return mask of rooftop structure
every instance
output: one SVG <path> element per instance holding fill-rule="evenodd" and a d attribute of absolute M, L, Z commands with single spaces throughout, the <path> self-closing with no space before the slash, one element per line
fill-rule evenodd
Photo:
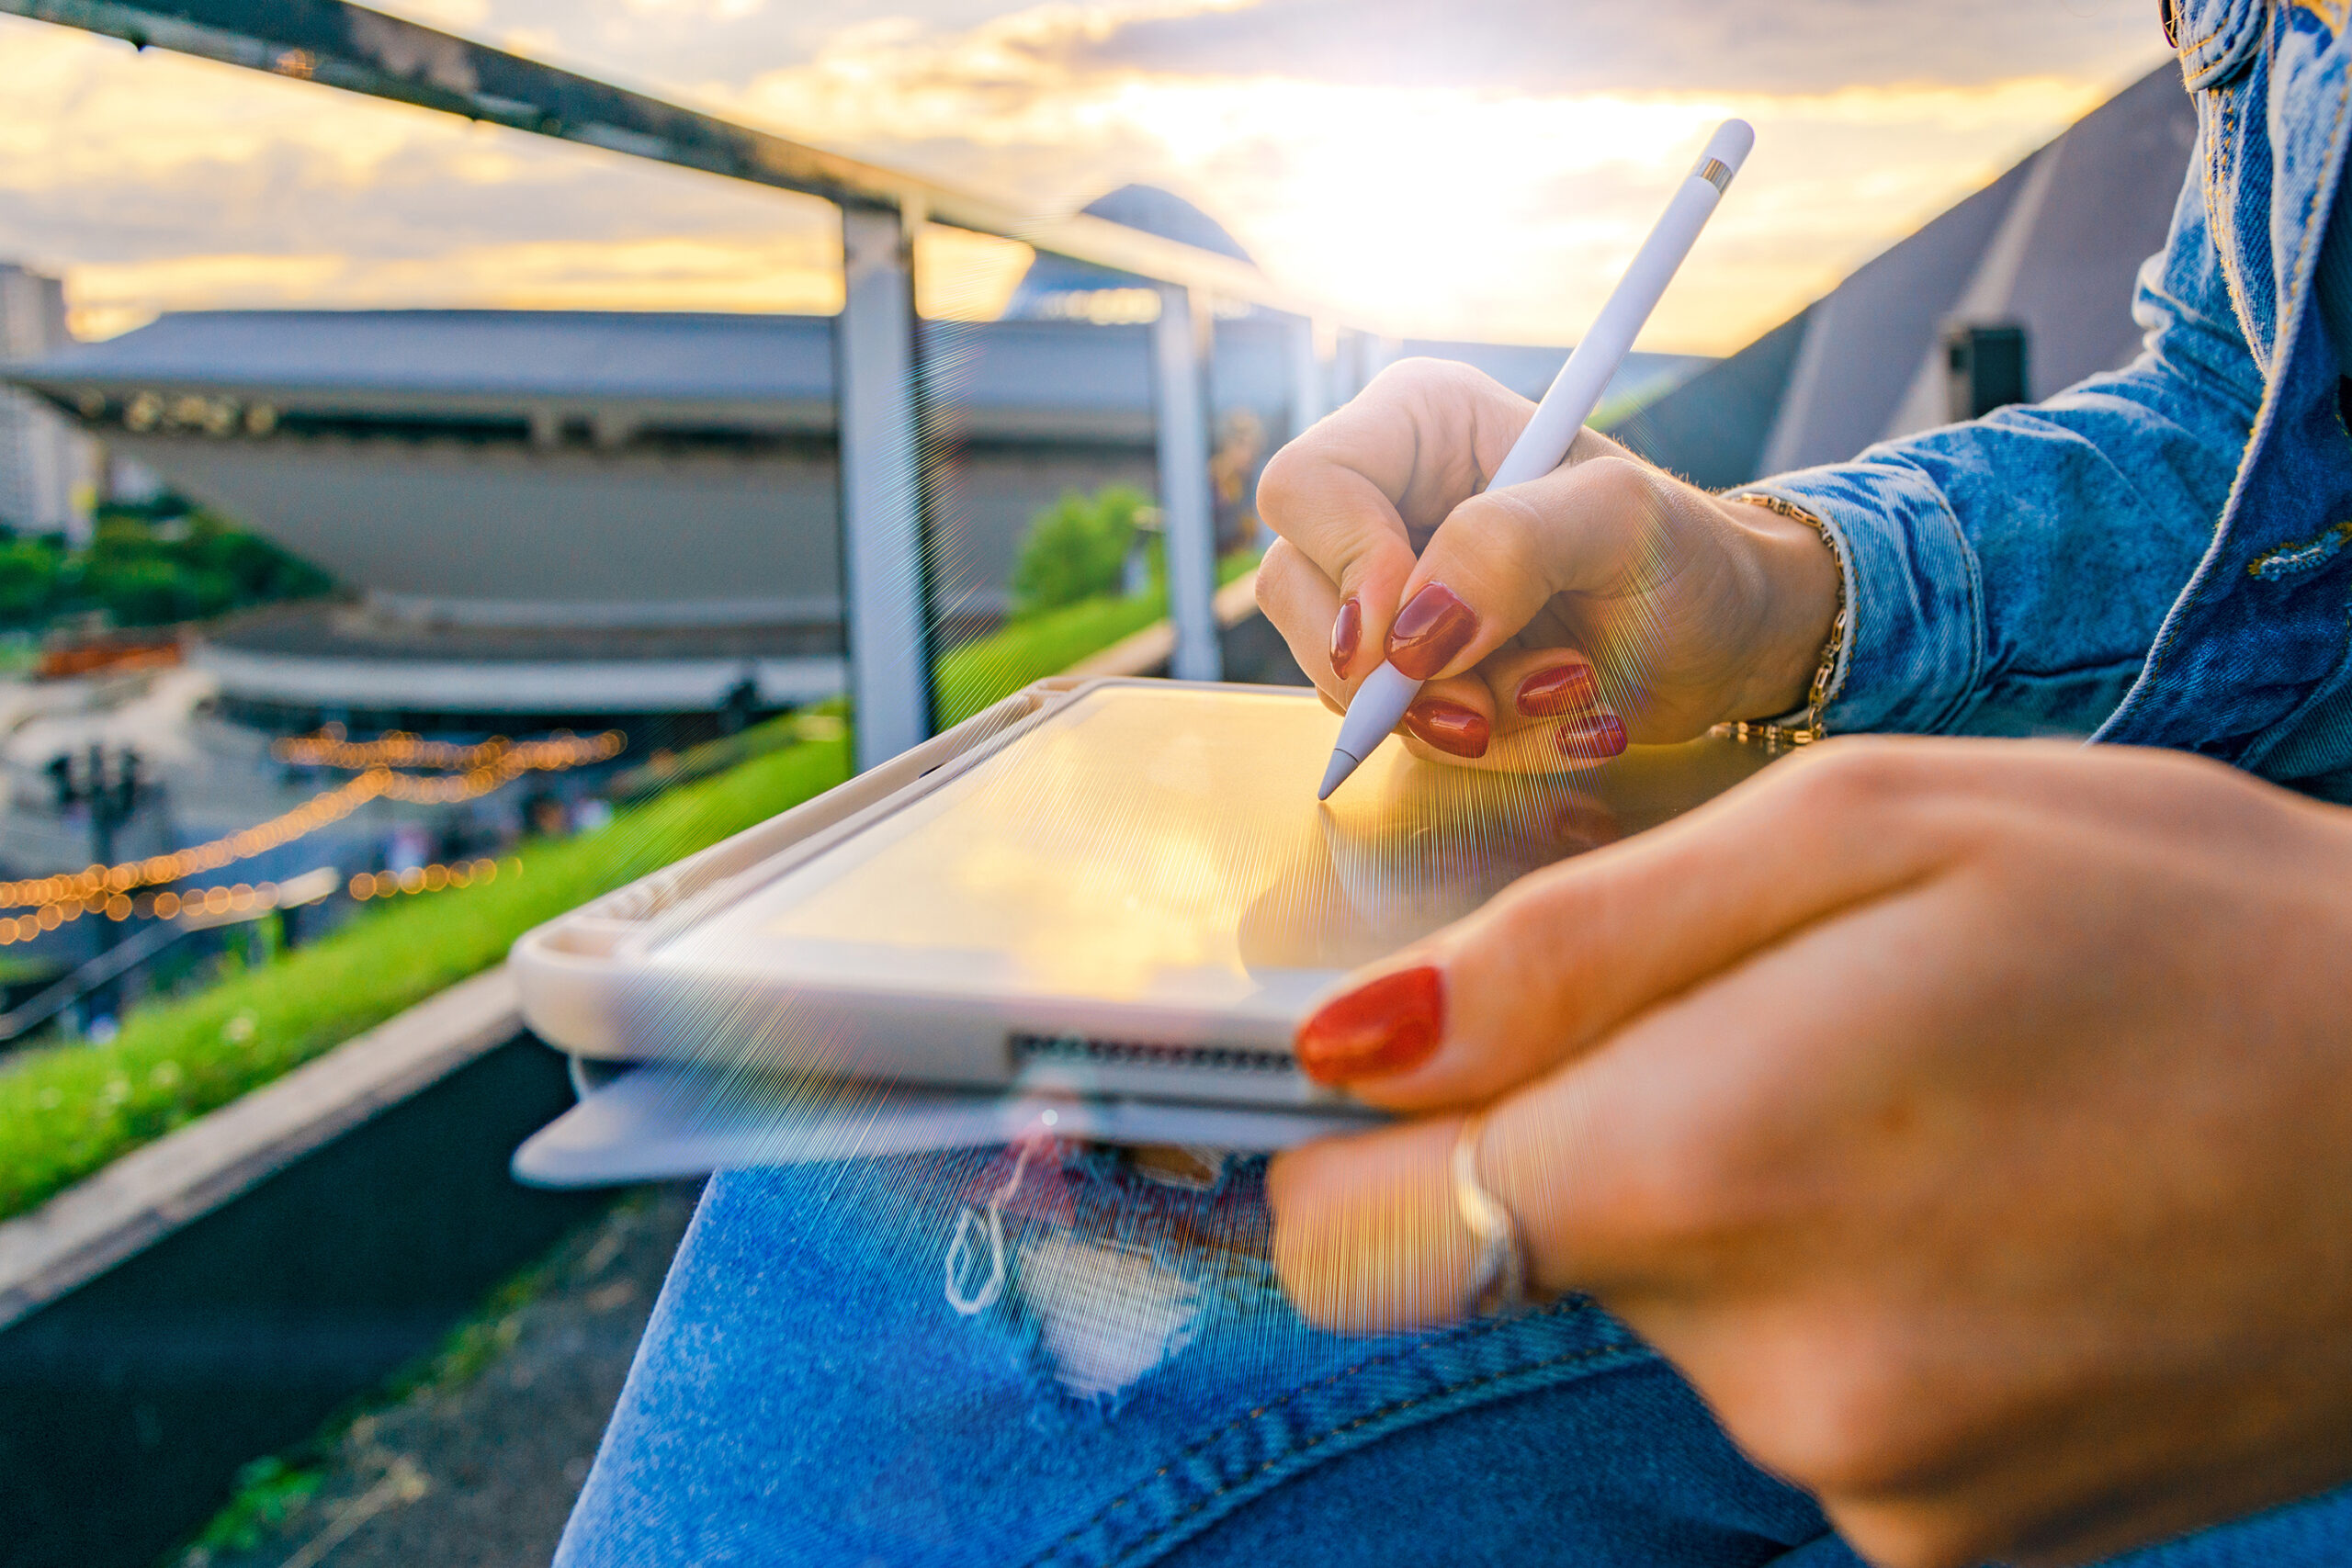
<path fill-rule="evenodd" d="M 200 653 L 233 705 L 292 725 L 348 713 L 424 724 L 715 711 L 747 680 L 763 709 L 828 696 L 844 684 L 835 325 L 833 318 L 458 311 L 455 312 L 196 312 L 41 361 L 19 378 L 180 490 L 258 529 L 362 592 L 360 604 L 261 615 L 219 628 Z M 932 508 L 939 609 L 968 617 L 1001 614 L 1020 531 L 1066 490 L 1155 481 L 1149 329 L 1035 321 L 986 327 L 923 324 L 939 429 L 956 446 Z M 1236 323 L 1213 362 L 1221 410 L 1244 410 L 1276 432 L 1287 417 L 1279 336 Z"/>
<path fill-rule="evenodd" d="M 763 709 L 831 694 L 844 685 L 835 318 L 507 311 L 189 312 L 19 368 L 17 378 L 171 484 L 275 539 L 361 591 L 360 604 L 272 611 L 216 629 L 197 657 L 220 676 L 230 706 L 268 724 L 300 727 L 329 717 L 423 728 L 492 728 L 528 718 L 577 723 L 719 709 L 748 681 Z M 920 324 L 931 425 L 946 456 L 932 493 L 934 612 L 953 624 L 1004 613 L 1019 538 L 1034 515 L 1068 491 L 1159 483 L 1152 326 L 1063 319 Z M 1297 426 L 1289 324 L 1275 317 L 1219 321 L 1207 365 L 1211 424 L 1247 473 Z M 1532 397 L 1566 356 L 1561 348 L 1408 342 L 1390 349 L 1470 359 Z M 1643 355 L 1629 365 L 1620 389 L 1657 385 L 1706 362 Z"/>
<path fill-rule="evenodd" d="M 2140 264 L 2163 246 L 2197 132 L 2197 117 L 2176 66 L 2166 62 L 1992 183 L 1859 269 L 1833 293 L 1622 423 L 1616 433 L 1646 456 L 1702 484 L 1721 489 L 1790 468 L 1848 459 L 1872 443 L 1990 411 L 1954 378 L 1966 375 L 1972 343 L 1992 332 L 2024 352 L 2014 384 L 1991 401 L 2041 400 L 2089 375 L 2128 364 L 2141 345 L 2129 309 Z"/>
<path fill-rule="evenodd" d="M 1007 319 L 1086 320 L 1100 322 L 1150 320 L 1157 314 L 1158 296 L 1148 278 L 1042 252 L 1032 262 L 1003 312 Z M 1222 226 L 1197 207 L 1159 187 L 1131 183 L 1093 200 L 1081 213 L 1183 243 L 1200 250 L 1253 265 L 1255 260 Z"/>

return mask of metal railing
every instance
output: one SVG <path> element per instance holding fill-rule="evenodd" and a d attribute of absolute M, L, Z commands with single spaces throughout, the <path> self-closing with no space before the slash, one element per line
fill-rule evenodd
<path fill-rule="evenodd" d="M 836 333 L 845 626 L 859 766 L 869 767 L 923 739 L 932 729 L 932 625 L 924 535 L 922 378 L 915 329 L 913 238 L 927 222 L 1022 242 L 1035 249 L 1152 280 L 1161 298 L 1154 344 L 1158 452 L 1177 677 L 1218 677 L 1206 370 L 1218 301 L 1255 305 L 1292 317 L 1293 426 L 1302 427 L 1325 412 L 1332 372 L 1317 347 L 1326 311 L 1275 285 L 1252 265 L 1086 215 L 1037 216 L 1006 201 L 757 130 L 340 0 L 191 0 L 130 5 L 104 0 L 0 0 L 0 11 L 403 103 L 826 199 L 841 208 L 845 293 Z M 1377 368 L 1377 338 L 1351 333 L 1351 384 Z"/>

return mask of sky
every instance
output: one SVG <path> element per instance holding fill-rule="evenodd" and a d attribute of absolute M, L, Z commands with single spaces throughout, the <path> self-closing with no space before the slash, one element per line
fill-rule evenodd
<path fill-rule="evenodd" d="M 988 191 L 1039 215 L 1068 210 L 1129 180 L 1165 185 L 1218 217 L 1270 274 L 1353 323 L 1400 335 L 1572 343 L 1715 123 L 1736 114 L 1758 126 L 1758 150 L 1642 342 L 1644 348 L 1719 354 L 1739 347 L 2165 59 L 2153 6 L 2137 0 L 385 0 L 380 8 L 831 148 Z M 0 255 L 65 276 L 77 332 L 107 336 L 171 310 L 231 307 L 502 307 L 829 311 L 840 301 L 837 220 L 821 202 L 116 42 L 10 17 L 0 21 Z M 984 318 L 1001 307 L 1028 257 L 1016 244 L 935 232 L 920 252 L 921 303 L 929 313 Z"/>

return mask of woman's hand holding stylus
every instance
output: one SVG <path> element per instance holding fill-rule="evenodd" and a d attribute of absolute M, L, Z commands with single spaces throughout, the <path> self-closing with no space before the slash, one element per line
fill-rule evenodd
<path fill-rule="evenodd" d="M 1258 600 L 1329 703 L 1342 710 L 1360 681 L 1387 657 L 1406 674 L 1430 678 L 1406 721 L 1408 740 L 1424 757 L 1536 773 L 1616 753 L 1627 743 L 1689 739 L 1719 721 L 1773 717 L 1803 705 L 1836 611 L 1838 569 L 1818 535 L 1760 506 L 1723 501 L 1645 464 L 1605 437 L 1587 430 L 1560 470 L 1529 484 L 1481 494 L 1535 406 L 1466 366 L 1416 359 L 1389 367 L 1358 398 L 1276 454 L 1259 486 L 1261 513 L 1279 536 L 1258 574 Z"/>
<path fill-rule="evenodd" d="M 1301 1065 L 1415 1121 L 1281 1156 L 1270 1175 L 1278 1269 L 1309 1318 L 1360 1332 L 1461 1316 L 1477 1255 L 1448 1172 L 1465 1111 L 1486 1110 L 1471 1147 L 1478 1181 L 1514 1218 L 1540 1292 L 1590 1292 L 1677 1364 L 1753 1459 L 1815 1493 L 1853 1546 L 1888 1568 L 2081 1562 L 2352 1478 L 2352 1006 L 2340 955 L 2352 946 L 2352 815 L 2179 753 L 2026 742 L 1867 739 L 1813 747 L 1679 821 L 1532 874 L 1471 917 L 1356 977 L 1299 1032 Z"/>

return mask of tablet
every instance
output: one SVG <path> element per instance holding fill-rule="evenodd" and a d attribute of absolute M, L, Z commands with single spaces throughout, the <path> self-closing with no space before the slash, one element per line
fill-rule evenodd
<path fill-rule="evenodd" d="M 844 1079 L 816 1081 L 747 1070 L 653 1063 L 629 1067 L 601 1086 L 583 1083 L 582 1101 L 518 1147 L 511 1162 L 514 1174 L 528 1185 L 553 1188 L 590 1187 L 689 1178 L 721 1169 L 780 1166 L 1009 1145 L 1037 1139 L 1213 1148 L 1230 1153 L 1271 1153 L 1325 1136 L 1364 1129 L 1386 1118 L 1344 1100 L 1286 1107 L 1216 1104 L 1123 1094 L 1079 1094 L 1050 1089 L 955 1089 Z"/>
<path fill-rule="evenodd" d="M 1316 998 L 1346 973 L 1467 913 L 1517 877 L 1662 820 L 1714 795 L 1760 765 L 1754 751 L 1723 741 L 1633 750 L 1615 761 L 1544 776 L 1507 776 L 1419 762 L 1401 746 L 1385 746 L 1328 805 L 1314 798 L 1339 723 L 1310 692 L 1153 681 L 1046 682 L 822 798 L 525 936 L 513 955 L 527 1019 L 544 1039 L 583 1056 L 698 1064 L 783 1075 L 1274 1109 L 1334 1100 L 1295 1070 L 1289 1038 Z"/>

